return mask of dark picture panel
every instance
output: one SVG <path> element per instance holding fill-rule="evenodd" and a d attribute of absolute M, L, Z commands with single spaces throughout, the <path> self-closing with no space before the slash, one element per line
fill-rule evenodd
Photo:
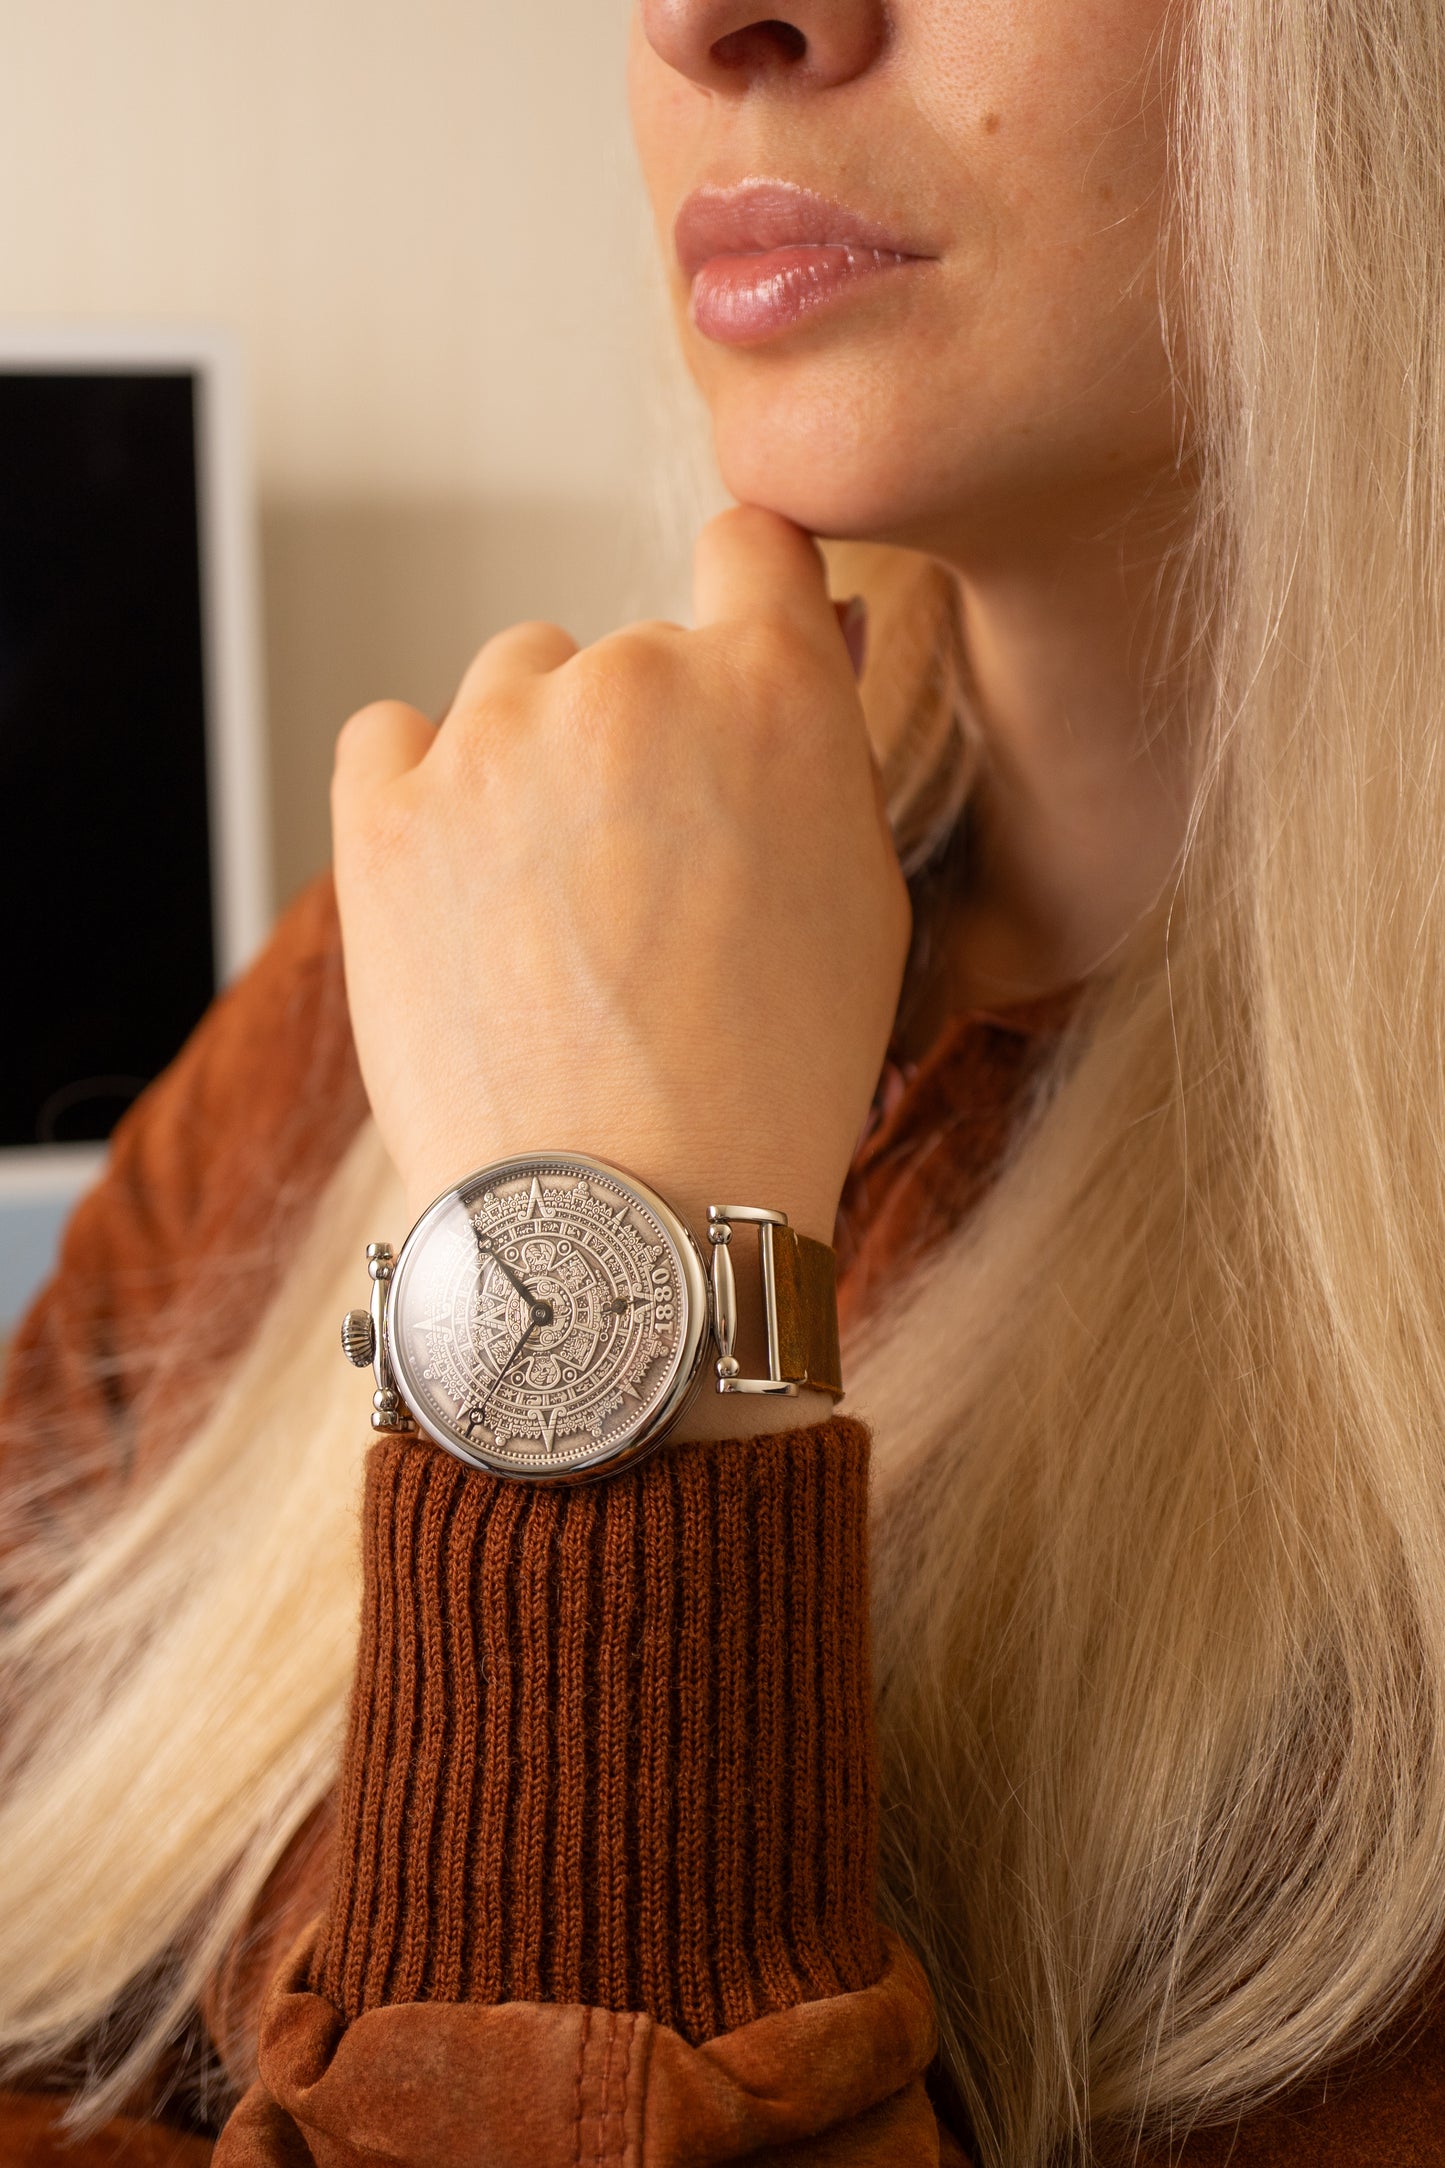
<path fill-rule="evenodd" d="M 9 935 L 4 945 L 7 1029 L 0 1079 L 0 1146 L 102 1140 L 143 1085 L 171 1059 L 213 994 L 214 970 L 209 857 L 194 382 L 190 373 L 0 373 L 0 806 L 5 816 Z"/>

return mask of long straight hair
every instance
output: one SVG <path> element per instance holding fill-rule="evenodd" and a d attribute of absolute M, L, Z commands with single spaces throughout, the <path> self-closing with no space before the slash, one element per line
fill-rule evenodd
<path fill-rule="evenodd" d="M 1445 17 L 1419 0 L 1192 0 L 1180 63 L 1177 194 L 1202 489 L 1198 541 L 1215 593 L 1198 792 L 1181 881 L 1104 987 L 986 1202 L 850 1350 L 853 1402 L 875 1425 L 884 1904 L 931 1968 L 949 2064 L 989 2168 L 1088 2160 L 1098 2141 L 1234 2117 L 1329 2063 L 1403 2010 L 1445 1941 L 1445 936 L 1437 890 L 1445 826 L 1442 325 L 1445 266 Z M 0 1819 L 0 2038 L 13 2069 L 53 2059 L 148 1979 L 124 2055 L 87 2089 L 83 2116 L 116 2103 L 175 2031 L 289 1838 L 332 1782 L 355 1649 L 355 1512 L 366 1399 L 335 1359 L 335 1313 L 354 1297 L 360 1244 L 399 1223 L 396 1181 L 368 1124 L 318 1202 L 307 1241 L 211 1412 L 139 1501 L 82 1544 L 10 1632 L 4 1655 L 10 1764 Z M 948 716 L 959 630 L 939 574 L 895 566 L 872 695 L 911 717 L 893 796 L 906 845 L 951 814 L 965 766 Z"/>

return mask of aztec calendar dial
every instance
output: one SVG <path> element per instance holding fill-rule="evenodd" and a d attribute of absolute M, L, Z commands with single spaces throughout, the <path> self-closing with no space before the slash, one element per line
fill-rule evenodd
<path fill-rule="evenodd" d="M 386 1321 L 389 1353 L 409 1406 L 438 1443 L 495 1472 L 558 1476 L 610 1461 L 669 1420 L 696 1374 L 706 1308 L 705 1285 L 690 1236 L 659 1198 L 602 1163 L 570 1155 L 510 1161 L 484 1170 L 438 1201 L 419 1222 L 398 1260 Z"/>

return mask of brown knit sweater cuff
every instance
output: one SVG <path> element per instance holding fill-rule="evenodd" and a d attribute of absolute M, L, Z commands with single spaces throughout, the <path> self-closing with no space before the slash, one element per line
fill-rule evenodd
<path fill-rule="evenodd" d="M 549 1490 L 485 1478 L 424 1443 L 385 1439 L 372 1448 L 363 1509 L 364 1589 L 358 1672 L 341 1776 L 335 1882 L 313 1984 L 349 2018 L 377 2005 L 413 2001 L 549 2000 L 644 2010 L 697 2043 L 775 2009 L 869 1984 L 883 1964 L 874 1908 L 875 1810 L 866 1585 L 867 1430 L 840 1416 L 817 1426 L 749 1441 L 666 1446 L 639 1469 L 589 1487 Z"/>

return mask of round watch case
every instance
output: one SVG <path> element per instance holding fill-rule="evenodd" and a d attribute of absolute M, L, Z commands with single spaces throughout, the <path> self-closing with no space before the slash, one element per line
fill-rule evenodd
<path fill-rule="evenodd" d="M 415 1421 L 437 1444 L 474 1468 L 531 1481 L 573 1482 L 609 1473 L 649 1452 L 673 1425 L 700 1379 L 709 1327 L 708 1278 L 699 1244 L 675 1211 L 637 1176 L 577 1152 L 537 1152 L 494 1163 L 465 1178 L 432 1202 L 407 1237 L 390 1275 L 383 1321 L 384 1351 L 392 1377 Z"/>

